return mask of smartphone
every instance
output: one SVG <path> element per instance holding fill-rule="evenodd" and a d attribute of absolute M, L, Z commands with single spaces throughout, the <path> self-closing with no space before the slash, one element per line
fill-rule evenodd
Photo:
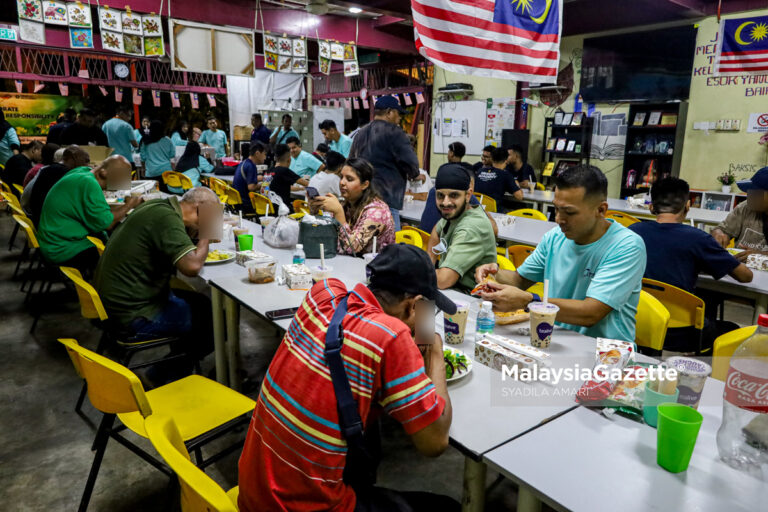
<path fill-rule="evenodd" d="M 266 317 L 271 320 L 277 320 L 281 319 L 292 318 L 298 310 L 298 306 L 293 308 L 288 308 L 276 310 L 267 311 L 265 314 Z"/>
<path fill-rule="evenodd" d="M 308 199 L 312 199 L 319 196 L 320 195 L 318 191 L 315 187 L 307 187 L 306 190 L 307 197 Z"/>
<path fill-rule="evenodd" d="M 416 303 L 416 311 L 415 340 L 417 345 L 430 345 L 434 342 L 435 334 L 435 302 L 424 299 Z"/>

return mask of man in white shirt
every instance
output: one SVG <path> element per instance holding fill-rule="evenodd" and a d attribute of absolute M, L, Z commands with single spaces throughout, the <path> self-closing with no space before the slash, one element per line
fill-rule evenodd
<path fill-rule="evenodd" d="M 334 194 L 337 198 L 341 197 L 339 185 L 340 179 L 340 172 L 346 160 L 343 155 L 335 151 L 329 151 L 326 155 L 326 168 L 321 172 L 316 173 L 309 181 L 309 187 L 315 188 L 318 192 L 320 196 L 324 196 L 329 193 Z"/>

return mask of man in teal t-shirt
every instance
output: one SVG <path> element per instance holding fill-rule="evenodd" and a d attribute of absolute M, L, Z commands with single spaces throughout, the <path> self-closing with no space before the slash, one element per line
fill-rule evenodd
<path fill-rule="evenodd" d="M 211 117 L 207 119 L 208 129 L 202 132 L 199 142 L 202 144 L 206 144 L 214 148 L 216 152 L 216 158 L 221 159 L 228 155 L 228 147 L 227 138 L 225 132 L 218 128 L 218 122 L 216 118 Z"/>
<path fill-rule="evenodd" d="M 110 147 L 114 148 L 114 154 L 123 156 L 131 163 L 132 157 L 133 148 L 138 148 L 138 143 L 133 129 L 130 124 L 131 114 L 129 107 L 121 105 L 118 106 L 116 116 L 102 124 L 102 130 L 107 136 Z"/>
<path fill-rule="evenodd" d="M 600 170 L 592 166 L 579 166 L 567 170 L 556 179 L 554 204 L 559 228 L 550 230 L 534 251 L 516 271 L 500 271 L 495 264 L 480 267 L 475 274 L 478 281 L 495 272 L 498 283 L 487 283 L 493 292 L 483 294 L 483 299 L 494 301 L 494 307 L 502 311 L 512 311 L 524 308 L 531 302 L 541 300 L 534 294 L 524 291 L 535 283 L 549 279 L 549 302 L 558 305 L 557 324 L 588 336 L 635 341 L 635 319 L 646 263 L 646 248 L 641 238 L 621 225 L 605 218 L 607 203 L 607 180 Z"/>
<path fill-rule="evenodd" d="M 327 119 L 319 124 L 319 129 L 328 142 L 330 150 L 335 151 L 341 154 L 345 157 L 349 157 L 349 153 L 352 145 L 352 139 L 338 130 L 336 124 L 333 120 Z"/>
<path fill-rule="evenodd" d="M 318 159 L 311 154 L 302 150 L 301 141 L 296 137 L 292 137 L 288 139 L 287 144 L 290 150 L 291 156 L 291 160 L 290 169 L 301 177 L 307 179 L 313 176 L 318 172 L 322 172 L 326 166 Z"/>
<path fill-rule="evenodd" d="M 38 228 L 38 238 L 42 254 L 48 261 L 57 265 L 75 267 L 88 276 L 95 267 L 99 257 L 96 247 L 86 238 L 90 235 L 99 235 L 117 225 L 129 211 L 141 202 L 141 197 L 127 197 L 123 205 L 111 209 L 103 194 L 107 186 L 107 175 L 111 176 L 118 181 L 130 180 L 131 165 L 124 157 L 116 155 L 110 157 L 92 171 L 89 167 L 80 167 L 72 169 L 52 187 L 44 202 Z"/>
<path fill-rule="evenodd" d="M 299 134 L 292 127 L 292 116 L 289 114 L 284 114 L 282 118 L 282 125 L 275 128 L 270 136 L 269 142 L 274 146 L 281 144 L 287 144 L 289 139 L 293 137 L 299 138 Z"/>

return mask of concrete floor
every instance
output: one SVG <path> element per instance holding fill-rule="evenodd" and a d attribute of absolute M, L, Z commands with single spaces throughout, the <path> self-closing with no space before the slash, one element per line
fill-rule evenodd
<path fill-rule="evenodd" d="M 48 311 L 42 317 L 33 336 L 29 334 L 32 318 L 19 290 L 20 282 L 11 279 L 25 237 L 19 235 L 14 251 L 8 252 L 7 244 L 13 224 L 12 218 L 0 208 L 0 351 L 3 355 L 0 359 L 0 486 L 2 498 L 0 509 L 12 511 L 76 511 L 93 457 L 90 447 L 101 415 L 86 402 L 83 408 L 87 422 L 73 411 L 81 384 L 63 347 L 55 339 L 62 337 L 75 338 L 86 347 L 95 348 L 100 332 L 81 317 L 76 297 L 58 285 L 44 306 Z M 108 446 L 88 510 L 116 512 L 167 510 L 167 478 L 113 440 Z M 379 469 L 379 485 L 404 490 L 426 490 L 460 498 L 462 486 L 463 456 L 452 447 L 438 459 L 428 459 L 418 455 L 398 425 L 388 421 L 384 426 L 383 445 L 384 458 Z M 241 323 L 242 352 L 249 382 L 259 381 L 280 341 L 273 330 L 245 311 Z M 486 511 L 514 510 L 516 491 L 510 482 L 504 480 L 492 486 L 488 494 Z M 235 452 L 206 471 L 227 490 L 237 484 L 237 462 L 240 454 Z M 242 430 L 215 444 L 208 453 L 245 435 Z M 152 446 L 141 438 L 128 434 L 138 444 L 154 454 Z M 213 363 L 210 356 L 203 364 L 203 373 L 210 373 Z M 489 487 L 498 475 L 489 470 Z M 252 389 L 249 394 L 255 399 L 257 391 Z"/>

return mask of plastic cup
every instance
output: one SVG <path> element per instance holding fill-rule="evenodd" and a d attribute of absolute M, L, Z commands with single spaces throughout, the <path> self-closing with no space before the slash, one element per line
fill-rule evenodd
<path fill-rule="evenodd" d="M 677 370 L 678 374 L 679 402 L 697 409 L 706 380 L 712 374 L 712 369 L 710 365 L 702 361 L 696 359 L 685 357 L 675 356 L 667 359 L 666 362 L 668 366 Z"/>
<path fill-rule="evenodd" d="M 649 387 L 650 382 L 646 382 L 643 406 L 643 417 L 648 426 L 657 427 L 658 417 L 658 405 L 664 403 L 673 403 L 678 401 L 680 390 L 676 389 L 674 394 L 670 395 L 659 393 Z"/>
<path fill-rule="evenodd" d="M 446 343 L 458 345 L 463 343 L 465 334 L 466 324 L 469 312 L 469 304 L 458 302 L 456 302 L 457 310 L 454 315 L 444 314 L 444 338 Z"/>
<path fill-rule="evenodd" d="M 534 302 L 528 305 L 530 316 L 530 333 L 531 345 L 538 348 L 547 348 L 551 342 L 551 336 L 554 329 L 555 320 L 559 309 L 557 305 L 550 303 Z"/>
<path fill-rule="evenodd" d="M 368 284 L 370 283 L 370 275 L 371 275 L 370 271 L 367 266 L 369 264 L 378 256 L 378 253 L 367 253 L 363 255 L 363 256 L 366 266 L 366 272 L 365 283 Z"/>
<path fill-rule="evenodd" d="M 314 266 L 310 269 L 313 281 L 316 283 L 330 278 L 333 270 L 333 267 L 327 265 L 323 267 L 318 265 L 319 266 Z"/>
<path fill-rule="evenodd" d="M 657 447 L 657 464 L 674 474 L 684 471 L 688 468 L 690 460 L 703 419 L 701 413 L 691 407 L 676 403 L 663 403 L 658 406 Z"/>
<path fill-rule="evenodd" d="M 237 237 L 238 245 L 240 251 L 247 251 L 252 250 L 253 244 L 253 235 L 247 234 L 242 234 Z"/>
<path fill-rule="evenodd" d="M 240 250 L 238 236 L 248 234 L 248 228 L 230 227 L 230 228 L 232 232 L 235 243 L 235 249 L 239 252 Z"/>

